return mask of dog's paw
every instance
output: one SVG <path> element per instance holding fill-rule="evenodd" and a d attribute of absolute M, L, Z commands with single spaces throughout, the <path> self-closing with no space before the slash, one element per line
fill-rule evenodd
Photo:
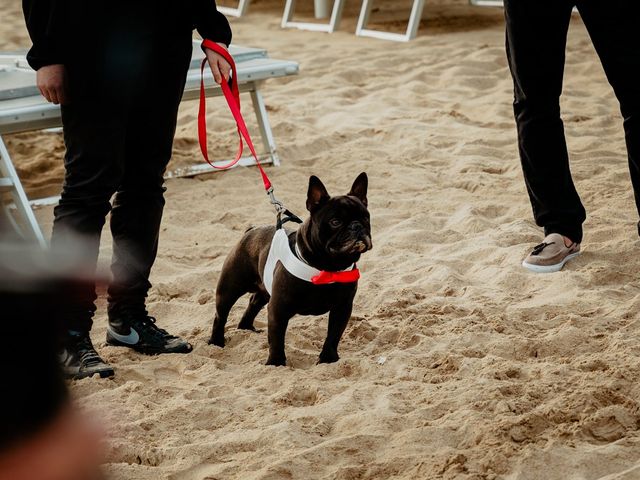
<path fill-rule="evenodd" d="M 255 333 L 261 333 L 265 330 L 259 329 L 252 325 L 247 325 L 239 324 L 237 328 L 241 330 L 247 330 L 251 331 Z"/>
<path fill-rule="evenodd" d="M 272 357 L 270 355 L 265 365 L 270 366 L 286 366 L 286 358 L 284 357 Z"/>
<path fill-rule="evenodd" d="M 324 352 L 320 354 L 317 364 L 328 363 L 333 363 L 338 362 L 340 358 L 337 353 L 326 353 Z"/>
<path fill-rule="evenodd" d="M 220 336 L 213 336 L 209 339 L 208 344 L 210 345 L 214 345 L 219 347 L 224 348 L 225 344 L 225 340 L 224 335 Z"/>

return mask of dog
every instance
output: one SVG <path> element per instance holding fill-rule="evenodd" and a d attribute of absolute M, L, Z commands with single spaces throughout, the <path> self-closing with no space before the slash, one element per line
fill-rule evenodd
<path fill-rule="evenodd" d="M 310 215 L 295 232 L 289 232 L 272 226 L 250 227 L 226 259 L 216 288 L 216 313 L 209 343 L 221 347 L 225 345 L 224 331 L 230 310 L 240 297 L 247 293 L 252 293 L 249 304 L 237 328 L 255 331 L 254 318 L 267 303 L 269 356 L 266 365 L 286 366 L 285 337 L 289 321 L 295 315 L 321 315 L 329 312 L 328 330 L 318 363 L 332 363 L 339 360 L 338 345 L 350 318 L 359 276 L 356 264 L 362 254 L 372 248 L 370 216 L 367 206 L 368 176 L 363 172 L 355 180 L 348 194 L 332 197 L 318 177 L 312 175 L 309 180 L 306 205 Z"/>

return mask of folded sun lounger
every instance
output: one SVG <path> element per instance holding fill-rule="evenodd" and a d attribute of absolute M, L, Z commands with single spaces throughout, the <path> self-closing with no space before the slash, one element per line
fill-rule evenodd
<path fill-rule="evenodd" d="M 60 108 L 47 102 L 40 94 L 35 85 L 35 73 L 26 62 L 24 52 L 0 53 L 0 207 L 7 208 L 4 196 L 11 195 L 17 214 L 15 227 L 22 222 L 22 232 L 25 237 L 45 245 L 44 238 L 35 218 L 2 138 L 6 134 L 62 127 Z M 262 163 L 280 164 L 264 101 L 260 89 L 262 82 L 267 79 L 296 75 L 299 69 L 297 62 L 269 58 L 266 51 L 261 49 L 231 46 L 230 51 L 236 62 L 240 91 L 250 93 L 264 150 L 259 155 Z M 204 56 L 196 40 L 192 60 L 188 74 L 183 100 L 192 100 L 199 97 L 200 87 L 200 64 Z M 190 176 L 215 170 L 205 163 L 172 172 L 166 176 Z M 209 69 L 205 69 L 206 93 L 207 97 L 223 95 L 220 87 L 214 83 Z M 237 164 L 245 166 L 256 164 L 252 157 L 245 157 Z M 30 203 L 42 205 L 58 202 L 56 197 Z M 228 160 L 221 160 L 213 164 L 225 164 Z"/>
<path fill-rule="evenodd" d="M 305 30 L 332 32 L 336 30 L 340 22 L 344 0 L 335 0 L 330 19 L 328 24 L 297 22 L 292 21 L 295 5 L 295 0 L 286 0 L 284 12 L 281 24 L 283 28 L 297 28 Z M 220 12 L 228 16 L 239 17 L 244 16 L 247 12 L 250 0 L 238 0 L 237 7 L 231 7 L 219 5 L 216 7 Z M 314 0 L 314 10 L 316 19 L 321 19 L 329 17 L 329 9 L 328 0 Z"/>
<path fill-rule="evenodd" d="M 470 5 L 481 6 L 498 7 L 502 7 L 504 4 L 503 0 L 469 0 Z"/>
<path fill-rule="evenodd" d="M 281 23 L 281 28 L 296 28 L 302 30 L 317 31 L 321 32 L 332 33 L 338 29 L 341 19 L 345 1 L 343 0 L 334 0 L 330 17 L 328 23 L 323 23 L 299 22 L 293 21 L 293 16 L 295 8 L 296 0 L 286 0 L 285 7 Z M 314 0 L 314 9 L 316 18 L 326 18 L 328 16 L 328 4 L 326 0 Z"/>
<path fill-rule="evenodd" d="M 402 34 L 376 30 L 366 28 L 369 21 L 369 17 L 372 9 L 373 0 L 363 0 L 362 6 L 356 29 L 356 35 L 361 36 L 377 38 L 387 40 L 406 42 L 412 40 L 416 37 L 422 16 L 425 0 L 413 0 L 411 11 L 406 32 Z"/>
<path fill-rule="evenodd" d="M 246 14 L 249 4 L 249 0 L 239 0 L 238 5 L 236 8 L 219 5 L 217 5 L 217 10 L 227 16 L 240 17 L 244 16 Z"/>

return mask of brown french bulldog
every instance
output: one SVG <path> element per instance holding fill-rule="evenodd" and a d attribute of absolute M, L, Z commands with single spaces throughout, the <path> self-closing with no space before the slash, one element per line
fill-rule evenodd
<path fill-rule="evenodd" d="M 243 294 L 251 292 L 250 302 L 237 328 L 256 331 L 253 323 L 258 312 L 268 303 L 268 329 L 269 357 L 266 364 L 280 366 L 286 365 L 285 336 L 289 320 L 295 315 L 321 315 L 329 312 L 328 333 L 317 363 L 329 363 L 338 361 L 338 344 L 350 318 L 359 273 L 355 265 L 362 253 L 372 248 L 369 213 L 367 209 L 368 178 L 365 172 L 356 178 L 348 195 L 330 197 L 322 182 L 315 176 L 310 176 L 306 205 L 311 216 L 293 233 L 271 226 L 253 227 L 246 231 L 243 237 L 225 260 L 216 291 L 216 312 L 210 343 L 221 347 L 225 345 L 224 330 L 230 309 Z"/>

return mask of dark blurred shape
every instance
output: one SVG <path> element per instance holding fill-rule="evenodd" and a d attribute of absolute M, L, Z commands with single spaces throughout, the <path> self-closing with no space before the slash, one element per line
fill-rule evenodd
<path fill-rule="evenodd" d="M 41 480 L 91 480 L 100 478 L 97 468 L 100 453 L 98 431 L 86 423 L 81 414 L 72 406 L 60 366 L 59 354 L 62 320 L 60 313 L 64 304 L 72 298 L 77 287 L 86 281 L 81 267 L 74 258 L 78 258 L 74 251 L 67 254 L 56 253 L 55 258 L 37 246 L 23 242 L 9 230 L 4 211 L 0 209 L 0 322 L 2 344 L 0 348 L 0 388 L 3 406 L 0 410 L 0 480 L 36 479 Z"/>
<path fill-rule="evenodd" d="M 0 312 L 3 343 L 0 349 L 0 370 L 3 394 L 4 408 L 0 410 L 0 423 L 2 427 L 0 435 L 0 450 L 10 443 L 31 434 L 52 418 L 64 406 L 68 396 L 57 358 L 57 349 L 59 336 L 58 325 L 59 319 L 54 309 L 64 295 L 61 283 L 57 280 L 51 279 L 27 286 L 14 276 L 8 277 L 0 261 Z"/>

